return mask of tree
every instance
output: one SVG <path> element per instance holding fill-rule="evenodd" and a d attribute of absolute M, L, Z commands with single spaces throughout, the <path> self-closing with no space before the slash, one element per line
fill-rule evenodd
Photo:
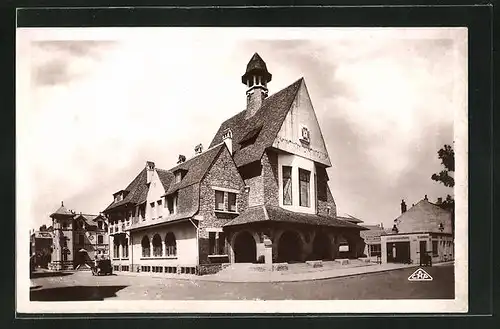
<path fill-rule="evenodd" d="M 445 169 L 441 170 L 438 175 L 436 173 L 431 176 L 431 179 L 441 183 L 448 187 L 454 187 L 455 184 L 454 177 L 451 176 L 450 173 L 454 173 L 455 169 L 455 163 L 454 152 L 453 148 L 449 145 L 444 144 L 446 145 L 438 151 L 438 157 L 441 161 L 441 163 Z"/>
<path fill-rule="evenodd" d="M 437 153 L 442 165 L 445 167 L 437 175 L 436 173 L 432 174 L 431 179 L 440 183 L 448 187 L 454 188 L 455 182 L 453 175 L 455 170 L 455 154 L 452 146 L 445 144 Z M 454 233 L 454 218 L 455 220 L 454 209 L 455 206 L 454 199 L 449 193 L 444 200 L 437 203 L 442 208 L 451 211 L 452 215 L 452 228 Z"/>

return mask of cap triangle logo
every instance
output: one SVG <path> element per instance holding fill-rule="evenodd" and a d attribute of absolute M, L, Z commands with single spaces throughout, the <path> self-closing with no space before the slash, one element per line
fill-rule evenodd
<path fill-rule="evenodd" d="M 408 277 L 408 281 L 432 281 L 433 279 L 427 272 L 420 268 L 419 268 Z"/>

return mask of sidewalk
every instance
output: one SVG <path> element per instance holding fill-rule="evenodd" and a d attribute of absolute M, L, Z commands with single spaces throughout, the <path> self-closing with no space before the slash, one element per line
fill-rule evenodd
<path fill-rule="evenodd" d="M 193 275 L 173 274 L 157 273 L 159 274 L 147 273 L 121 272 L 116 272 L 117 275 L 141 276 L 184 280 L 197 281 L 228 282 L 238 283 L 261 282 L 287 282 L 308 281 L 335 278 L 374 273 L 403 269 L 410 268 L 418 268 L 418 265 L 410 264 L 396 264 L 388 263 L 386 264 L 377 264 L 346 268 L 339 268 L 328 270 L 322 270 L 300 273 L 287 273 L 287 271 L 271 272 L 252 272 L 234 271 L 222 272 L 211 275 L 197 276 Z M 434 264 L 433 266 L 453 265 L 454 261 Z"/>

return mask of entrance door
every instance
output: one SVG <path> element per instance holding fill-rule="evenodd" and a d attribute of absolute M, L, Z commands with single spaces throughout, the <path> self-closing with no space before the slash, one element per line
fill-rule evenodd
<path fill-rule="evenodd" d="M 427 241 L 420 241 L 419 244 L 419 250 L 420 260 L 420 264 L 424 264 L 426 262 L 427 250 Z"/>
<path fill-rule="evenodd" d="M 256 243 L 254 237 L 250 233 L 245 231 L 238 234 L 235 239 L 234 245 L 235 263 L 252 263 L 256 261 Z"/>

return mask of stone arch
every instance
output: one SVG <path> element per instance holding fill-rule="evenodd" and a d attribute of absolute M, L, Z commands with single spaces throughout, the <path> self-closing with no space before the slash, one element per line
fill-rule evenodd
<path fill-rule="evenodd" d="M 235 233 L 232 238 L 231 244 L 234 254 L 234 263 L 242 263 L 255 262 L 257 259 L 257 244 L 259 241 L 259 237 L 253 232 L 247 230 L 243 230 Z"/>
<path fill-rule="evenodd" d="M 316 232 L 316 233 L 312 243 L 312 252 L 311 259 L 316 260 L 332 260 L 332 241 L 330 237 L 325 233 L 321 231 Z"/>
<path fill-rule="evenodd" d="M 169 231 L 169 232 L 166 233 L 165 238 L 165 251 L 166 255 L 164 256 L 176 256 L 177 254 L 177 249 L 176 238 L 174 233 Z"/>
<path fill-rule="evenodd" d="M 298 262 L 303 260 L 303 251 L 305 242 L 304 238 L 300 232 L 293 230 L 285 230 L 277 237 L 277 262 Z"/>
<path fill-rule="evenodd" d="M 154 234 L 152 241 L 151 240 L 153 251 L 153 256 L 156 257 L 161 257 L 162 255 L 162 239 L 160 235 L 161 234 Z"/>

